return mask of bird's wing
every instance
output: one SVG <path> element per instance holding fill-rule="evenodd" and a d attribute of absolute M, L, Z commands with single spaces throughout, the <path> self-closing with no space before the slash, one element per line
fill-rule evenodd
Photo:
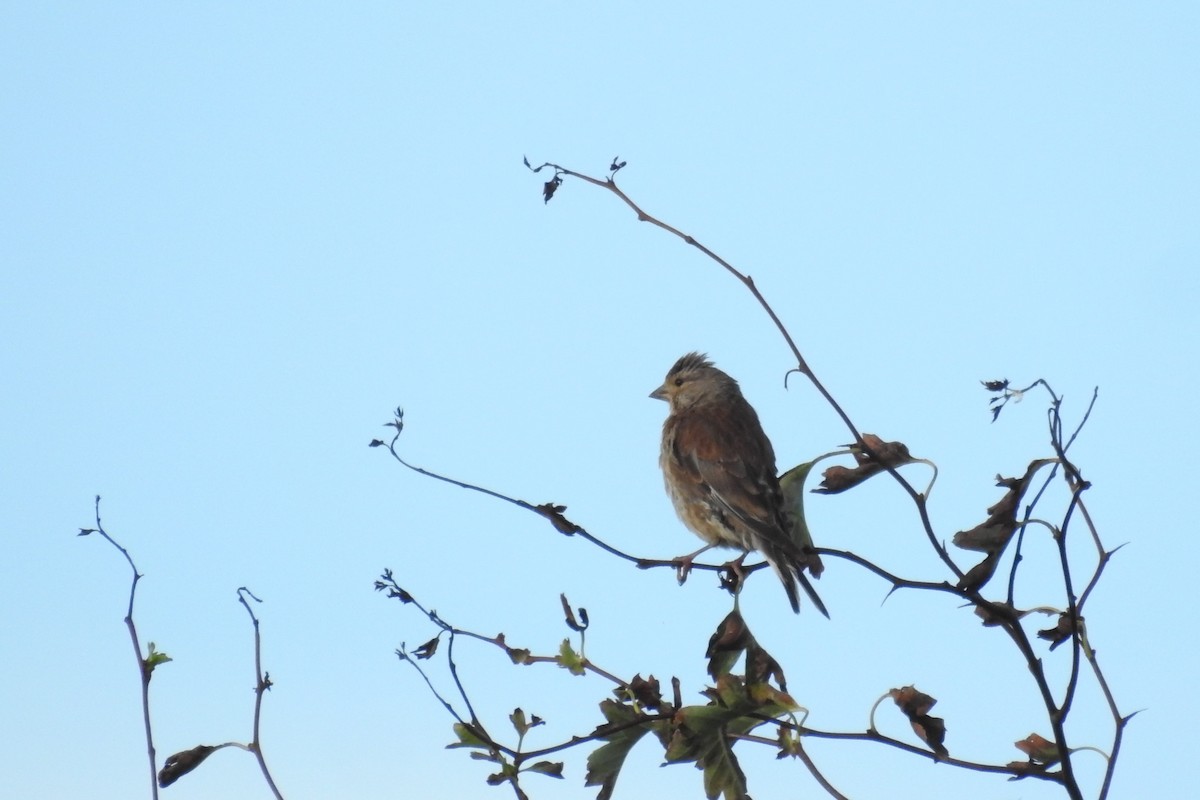
<path fill-rule="evenodd" d="M 785 587 L 793 610 L 798 611 L 797 581 L 824 617 L 830 614 L 801 569 L 808 559 L 792 540 L 782 517 L 782 494 L 776 478 L 773 450 L 752 409 L 747 404 L 741 413 L 693 413 L 676 419 L 672 436 L 675 460 L 681 468 L 678 476 L 707 486 L 712 501 L 748 529 L 756 549 L 763 554 Z"/>
<path fill-rule="evenodd" d="M 680 419 L 675 434 L 676 453 L 689 478 L 708 487 L 713 500 L 758 536 L 772 542 L 787 537 L 780 521 L 781 498 L 774 472 L 775 468 L 773 451 L 752 410 L 747 406 L 744 413 L 724 413 L 724 409 L 691 414 Z"/>

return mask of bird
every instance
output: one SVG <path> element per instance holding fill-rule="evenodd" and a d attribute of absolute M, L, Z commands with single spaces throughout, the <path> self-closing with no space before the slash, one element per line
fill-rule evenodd
<path fill-rule="evenodd" d="M 774 451 L 755 411 L 743 395 L 736 380 L 716 367 L 705 353 L 691 352 L 677 359 L 662 384 L 649 397 L 668 402 L 670 411 L 663 425 L 660 459 L 666 490 L 681 522 L 707 544 L 701 550 L 679 559 L 683 576 L 694 558 L 711 547 L 725 546 L 743 550 L 742 556 L 732 563 L 737 567 L 750 551 L 760 552 L 782 582 L 793 610 L 799 613 L 798 583 L 819 611 L 828 618 L 828 612 L 805 574 L 806 569 L 816 578 L 822 570 L 819 556 L 793 532 L 793 523 L 777 476 Z"/>

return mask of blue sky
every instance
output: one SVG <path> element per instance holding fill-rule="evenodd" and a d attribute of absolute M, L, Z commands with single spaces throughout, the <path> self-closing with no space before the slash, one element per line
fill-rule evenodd
<path fill-rule="evenodd" d="M 123 623 L 129 571 L 100 540 L 75 538 L 101 493 L 106 528 L 130 549 L 144 575 L 136 614 L 142 636 L 175 658 L 152 682 L 158 753 L 250 736 L 252 635 L 234 591 L 245 584 L 261 597 L 265 663 L 276 683 L 264 710 L 265 749 L 286 797 L 489 796 L 484 766 L 450 750 L 450 721 L 392 649 L 433 635 L 420 617 L 371 591 L 382 567 L 453 623 L 551 653 L 563 637 L 558 593 L 590 609 L 589 656 L 615 674 L 679 675 L 691 700 L 704 682 L 704 643 L 730 604 L 703 573 L 679 588 L 666 571 L 639 572 L 509 506 L 410 474 L 367 445 L 398 404 L 407 410 L 401 451 L 415 463 L 531 501 L 566 503 L 572 519 L 621 549 L 668 558 L 697 546 L 672 514 L 655 464 L 664 406 L 645 397 L 681 353 L 702 349 L 743 383 L 785 468 L 848 442 L 847 431 L 807 385 L 782 386 L 790 353 L 746 292 L 699 253 L 636 219 L 609 194 L 569 181 L 547 207 L 521 156 L 602 176 L 613 155 L 629 161 L 618 180 L 639 203 L 753 275 L 822 379 L 862 429 L 902 441 L 942 469 L 929 510 L 941 536 L 974 526 L 1000 494 L 992 482 L 1047 454 L 1043 399 L 1035 394 L 990 425 L 980 378 L 1049 379 L 1075 422 L 1098 385 L 1100 402 L 1073 453 L 1090 481 L 1089 508 L 1109 548 L 1125 542 L 1088 609 L 1089 631 L 1124 712 L 1146 709 L 1129 727 L 1113 796 L 1177 796 L 1197 658 L 1181 630 L 1196 551 L 1189 486 L 1196 343 L 1200 10 L 1194 3 L 663 4 L 360 4 L 10 5 L 0 12 L 0 349 L 4 638 L 0 766 L 12 797 L 145 797 L 146 771 L 135 673 Z M 999 763 L 1019 758 L 1011 742 L 1045 727 L 1023 664 L 1009 646 L 944 597 L 897 594 L 846 563 L 831 563 L 819 587 L 834 619 L 791 615 L 777 584 L 751 580 L 742 607 L 818 728 L 860 731 L 875 698 L 911 682 L 940 699 L 952 755 Z M 944 579 L 901 492 L 881 478 L 850 494 L 809 502 L 817 544 L 852 549 L 913 578 Z M 460 656 L 481 712 L 498 726 L 516 705 L 549 720 L 539 745 L 592 729 L 605 686 L 548 668 L 520 670 L 485 649 Z M 1045 786 L 956 772 L 877 747 L 813 744 L 833 783 L 855 798 L 912 796 L 1059 797 Z M 224 750 L 165 797 L 266 797 L 248 755 Z M 688 767 L 664 768 L 649 742 L 635 752 L 617 797 L 701 796 L 700 776 Z M 754 797 L 821 796 L 801 765 L 745 749 Z M 1090 687 L 1076 710 L 1075 742 L 1108 747 L 1108 724 Z M 537 798 L 586 798 L 581 754 L 568 760 L 566 781 L 530 782 Z M 1043 538 L 1031 551 L 1027 605 L 1059 602 L 1040 578 L 1051 549 Z M 1082 752 L 1076 763 L 1093 795 L 1101 759 Z M 895 713 L 884 730 L 910 737 Z M 1045 657 L 1061 677 L 1063 654 Z"/>

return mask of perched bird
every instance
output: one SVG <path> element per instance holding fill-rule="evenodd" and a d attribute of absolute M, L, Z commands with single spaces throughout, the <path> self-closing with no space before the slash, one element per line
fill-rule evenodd
<path fill-rule="evenodd" d="M 777 475 L 773 449 L 752 406 L 745 400 L 735 379 L 715 367 L 704 354 L 690 353 L 680 358 L 650 397 L 668 402 L 671 409 L 663 427 L 660 461 L 667 492 L 681 521 L 707 543 L 705 548 L 681 559 L 686 568 L 693 558 L 713 546 L 726 546 L 743 550 L 742 560 L 749 551 L 760 551 L 782 582 L 794 611 L 799 611 L 798 582 L 822 614 L 829 615 L 803 571 L 807 569 L 817 577 L 822 569 L 817 554 L 794 538 Z"/>

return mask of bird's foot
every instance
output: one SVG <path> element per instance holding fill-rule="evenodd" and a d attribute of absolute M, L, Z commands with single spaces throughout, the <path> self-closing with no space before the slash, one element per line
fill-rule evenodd
<path fill-rule="evenodd" d="M 744 561 L 749 553 L 744 553 L 736 559 L 725 563 L 722 567 L 721 576 L 721 586 L 736 596 L 740 591 L 747 573 L 744 567 Z"/>
<path fill-rule="evenodd" d="M 692 569 L 694 561 L 695 554 L 679 557 L 673 560 L 676 570 L 677 581 L 681 586 L 685 583 Z"/>
<path fill-rule="evenodd" d="M 693 567 L 694 562 L 697 557 L 708 550 L 713 546 L 709 545 L 689 554 L 672 559 L 677 571 L 677 580 L 680 585 L 685 583 Z"/>

